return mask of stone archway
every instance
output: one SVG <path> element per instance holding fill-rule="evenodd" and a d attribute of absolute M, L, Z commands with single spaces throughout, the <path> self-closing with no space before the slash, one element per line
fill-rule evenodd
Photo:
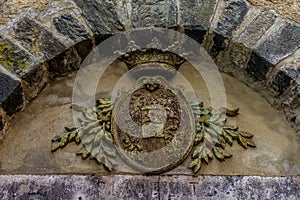
<path fill-rule="evenodd" d="M 11 22 L 1 26 L 0 41 L 1 89 L 1 127 L 3 133 L 7 127 L 6 123 L 12 115 L 21 109 L 44 88 L 48 81 L 54 76 L 62 76 L 79 68 L 81 62 L 94 46 L 116 32 L 146 27 L 164 27 L 173 29 L 183 32 L 197 41 L 210 53 L 221 70 L 229 73 L 258 90 L 266 88 L 268 91 L 266 96 L 272 96 L 271 101 L 279 106 L 283 106 L 286 115 L 294 128 L 299 129 L 299 114 L 295 113 L 298 108 L 299 78 L 300 26 L 296 23 L 283 17 L 277 13 L 258 6 L 254 6 L 244 0 L 218 1 L 213 0 L 192 2 L 185 1 L 123 2 L 114 1 L 110 2 L 96 1 L 69 0 L 67 1 L 52 1 L 43 6 L 36 5 L 35 8 L 21 10 L 6 20 Z M 8 8 L 13 2 L 3 2 L 2 8 Z M 22 4 L 15 7 L 27 7 Z"/>

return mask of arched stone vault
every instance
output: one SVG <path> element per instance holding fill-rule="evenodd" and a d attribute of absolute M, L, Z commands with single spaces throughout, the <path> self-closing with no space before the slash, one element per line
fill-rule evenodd
<path fill-rule="evenodd" d="M 42 8 L 29 8 L 19 12 L 4 25 L 0 26 L 0 132 L 0 141 L 7 129 L 9 119 L 20 110 L 45 87 L 50 79 L 56 76 L 63 76 L 79 68 L 80 64 L 88 53 L 100 42 L 117 32 L 146 27 L 161 27 L 173 29 L 183 32 L 202 44 L 214 59 L 220 70 L 231 74 L 257 90 L 267 91 L 266 96 L 273 104 L 282 106 L 285 113 L 292 126 L 299 131 L 300 121 L 300 113 L 296 113 L 300 107 L 300 82 L 299 78 L 300 42 L 300 26 L 296 22 L 286 19 L 274 11 L 253 5 L 243 0 L 201 0 L 197 1 L 181 0 L 163 0 L 145 1 L 129 0 L 125 1 L 83 0 L 66 0 L 62 1 L 52 1 Z M 4 6 L 6 2 L 0 6 Z"/>

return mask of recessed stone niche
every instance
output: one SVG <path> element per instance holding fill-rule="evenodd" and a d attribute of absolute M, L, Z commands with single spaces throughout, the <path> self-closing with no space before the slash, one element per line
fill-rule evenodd
<path fill-rule="evenodd" d="M 80 0 L 50 1 L 45 4 L 25 5 L 12 0 L 0 2 L 0 8 L 5 10 L 6 16 L 0 15 L 2 20 L 0 28 L 0 120 L 0 150 L 1 198 L 36 198 L 97 199 L 101 197 L 132 199 L 144 198 L 163 199 L 174 198 L 178 199 L 209 198 L 249 198 L 299 199 L 299 184 L 300 165 L 298 157 L 299 153 L 300 115 L 299 91 L 300 27 L 292 14 L 283 14 L 282 9 L 269 10 L 270 3 L 263 7 L 257 6 L 257 1 L 233 0 L 186 1 L 182 0 L 150 1 L 84 1 Z M 185 34 L 197 41 L 210 55 L 222 73 L 227 93 L 228 105 L 232 107 L 240 107 L 240 115 L 233 119 L 232 123 L 237 122 L 242 128 L 253 132 L 257 148 L 246 150 L 238 146 L 230 148 L 234 157 L 222 164 L 213 160 L 209 165 L 205 165 L 195 177 L 187 168 L 188 163 L 184 162 L 176 168 L 161 175 L 151 176 L 130 175 L 107 172 L 104 167 L 91 160 L 83 160 L 74 154 L 78 148 L 74 143 L 57 153 L 50 152 L 52 138 L 63 131 L 63 126 L 73 126 L 72 112 L 69 108 L 72 99 L 72 89 L 77 70 L 88 54 L 101 42 L 119 32 L 129 31 L 136 28 L 157 27 L 175 30 Z M 99 87 L 99 94 L 106 95 L 113 89 L 113 85 L 126 71 L 124 63 L 116 62 L 110 66 L 104 79 L 100 81 L 106 87 Z M 196 91 L 199 97 L 205 100 L 209 95 L 201 78 L 195 74 L 188 62 L 179 71 L 189 77 L 192 84 L 199 84 Z M 14 6 L 18 12 L 11 11 Z"/>

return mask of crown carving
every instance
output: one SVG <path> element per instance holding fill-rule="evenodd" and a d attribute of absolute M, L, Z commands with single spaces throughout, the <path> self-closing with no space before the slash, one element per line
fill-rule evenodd
<path fill-rule="evenodd" d="M 177 45 L 176 43 L 164 49 L 162 49 L 162 45 L 160 43 L 157 38 L 154 38 L 151 43 L 147 45 L 147 48 L 141 48 L 133 41 L 129 41 L 129 46 L 126 53 L 118 52 L 114 52 L 119 54 L 120 55 L 119 60 L 125 63 L 130 70 L 138 65 L 140 65 L 148 63 L 157 63 L 166 64 L 178 70 L 178 69 L 186 60 L 182 57 L 185 55 L 178 55 L 174 53 L 171 52 L 179 48 L 179 42 Z"/>

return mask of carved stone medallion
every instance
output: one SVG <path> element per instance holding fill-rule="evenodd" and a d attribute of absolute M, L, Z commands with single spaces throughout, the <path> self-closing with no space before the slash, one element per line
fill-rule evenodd
<path fill-rule="evenodd" d="M 170 87 L 163 77 L 145 77 L 138 81 L 134 89 L 123 92 L 117 101 L 113 111 L 112 122 L 112 129 L 115 145 L 121 156 L 128 164 L 139 171 L 147 173 L 160 173 L 172 169 L 183 161 L 190 152 L 193 144 L 193 140 L 195 132 L 195 122 L 192 111 L 189 104 L 185 99 L 180 90 Z"/>

